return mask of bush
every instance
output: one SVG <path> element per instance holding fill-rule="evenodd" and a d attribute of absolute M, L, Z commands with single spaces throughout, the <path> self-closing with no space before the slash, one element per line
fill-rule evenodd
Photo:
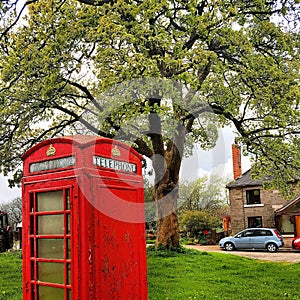
<path fill-rule="evenodd" d="M 180 228 L 181 232 L 185 232 L 187 236 L 187 237 L 194 238 L 198 239 L 202 244 L 206 240 L 206 236 L 209 232 L 209 230 L 218 226 L 219 224 L 219 220 L 206 211 L 185 211 L 180 217 Z"/>

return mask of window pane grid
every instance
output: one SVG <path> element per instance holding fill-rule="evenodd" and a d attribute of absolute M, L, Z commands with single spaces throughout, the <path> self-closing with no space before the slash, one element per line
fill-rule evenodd
<path fill-rule="evenodd" d="M 32 299 L 36 300 L 45 295 L 63 295 L 63 299 L 71 299 L 71 215 L 70 207 L 71 203 L 70 188 L 64 188 L 63 190 L 44 192 L 35 192 L 30 195 L 30 250 L 32 295 Z M 62 204 L 59 203 L 59 197 Z M 42 203 L 38 204 L 41 199 Z M 51 203 L 52 199 L 55 204 Z"/>
<path fill-rule="evenodd" d="M 248 205 L 255 204 L 259 204 L 261 203 L 260 194 L 260 190 L 258 189 L 254 189 L 252 190 L 246 190 L 246 195 L 247 203 Z"/>

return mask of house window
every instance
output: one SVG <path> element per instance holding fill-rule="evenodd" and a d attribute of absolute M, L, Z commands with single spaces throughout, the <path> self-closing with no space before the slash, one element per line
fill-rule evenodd
<path fill-rule="evenodd" d="M 258 228 L 262 227 L 262 218 L 261 216 L 258 216 L 254 217 L 248 217 L 248 227 L 251 228 Z"/>
<path fill-rule="evenodd" d="M 253 190 L 246 190 L 246 195 L 247 203 L 248 205 L 255 204 L 259 204 L 261 203 L 260 196 L 260 191 L 259 189 L 255 189 Z"/>

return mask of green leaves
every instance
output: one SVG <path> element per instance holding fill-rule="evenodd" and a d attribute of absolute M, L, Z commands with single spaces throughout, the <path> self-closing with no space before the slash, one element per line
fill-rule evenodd
<path fill-rule="evenodd" d="M 219 224 L 219 220 L 207 211 L 186 211 L 181 215 L 180 222 L 181 231 L 186 232 L 192 237 L 201 237 L 201 234 L 203 230 L 211 229 L 217 227 Z"/>
<path fill-rule="evenodd" d="M 149 156 L 153 151 L 153 141 L 150 135 L 148 118 L 151 113 L 158 114 L 163 129 L 160 149 L 167 149 L 168 142 L 175 137 L 182 144 L 200 143 L 203 148 L 212 148 L 217 137 L 217 127 L 231 123 L 235 126 L 240 139 L 249 151 L 257 155 L 257 161 L 266 167 L 259 168 L 261 174 L 277 167 L 275 162 L 284 156 L 295 169 L 299 159 L 296 151 L 299 133 L 299 37 L 296 28 L 284 26 L 272 21 L 273 17 L 290 25 L 299 9 L 299 1 L 285 1 L 286 4 L 261 1 L 165 1 L 99 1 L 95 6 L 82 4 L 78 1 L 39 0 L 28 5 L 28 13 L 23 22 L 13 26 L 17 14 L 9 1 L 0 5 L 0 55 L 0 81 L 1 125 L 0 136 L 2 140 L 0 155 L 4 166 L 9 169 L 18 165 L 21 153 L 42 138 L 58 134 L 67 126 L 66 131 L 73 132 L 85 127 L 97 134 L 121 137 L 130 140 L 141 153 Z M 46 126 L 38 124 L 44 119 L 48 120 Z M 157 97 L 154 105 L 150 104 L 149 99 Z M 174 85 L 158 83 L 169 80 Z M 215 114 L 214 118 L 208 117 L 207 112 Z M 126 88 L 128 82 L 134 83 Z M 13 146 L 13 155 L 9 150 Z"/>

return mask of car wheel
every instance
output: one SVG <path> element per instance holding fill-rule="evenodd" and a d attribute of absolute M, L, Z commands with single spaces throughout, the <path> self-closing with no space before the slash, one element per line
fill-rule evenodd
<path fill-rule="evenodd" d="M 227 251 L 231 251 L 235 249 L 233 248 L 235 248 L 233 243 L 229 242 L 227 242 L 224 244 L 224 249 Z"/>
<path fill-rule="evenodd" d="M 266 247 L 267 251 L 270 252 L 276 252 L 278 248 L 276 244 L 272 243 L 268 243 Z"/>

